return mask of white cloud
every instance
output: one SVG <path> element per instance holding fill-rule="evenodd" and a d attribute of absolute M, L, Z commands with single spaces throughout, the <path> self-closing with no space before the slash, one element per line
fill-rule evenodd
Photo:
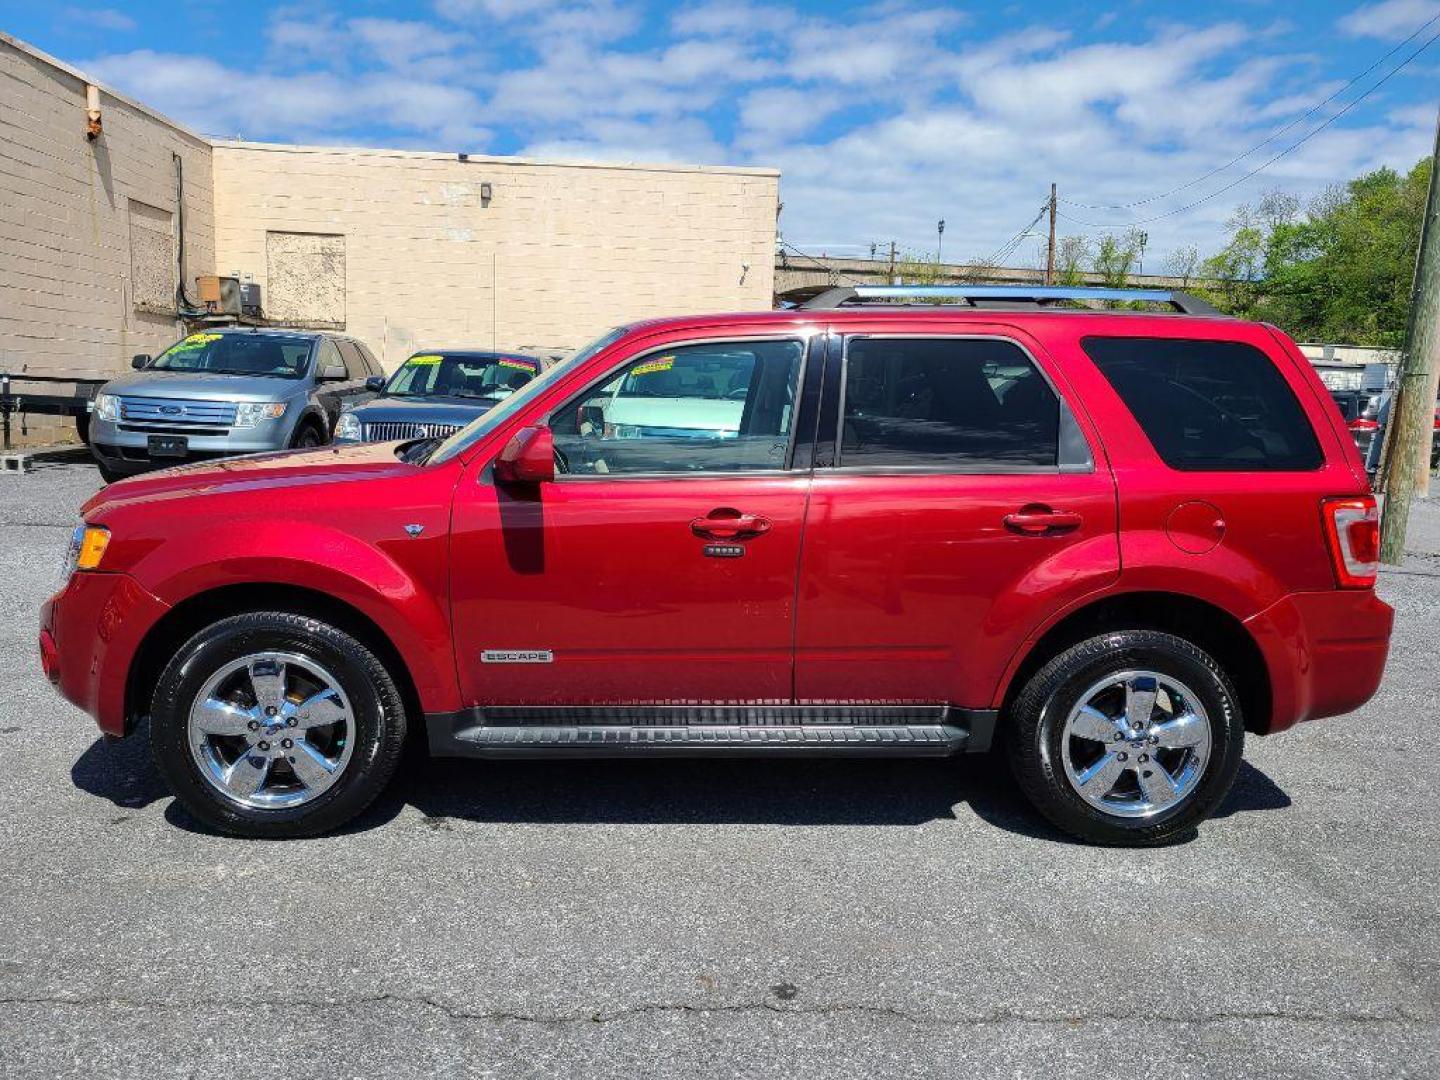
<path fill-rule="evenodd" d="M 93 29 L 118 33 L 128 33 L 138 29 L 136 20 L 122 11 L 112 8 L 89 8 L 73 6 L 63 9 L 62 18 L 69 23 L 81 23 Z"/>
<path fill-rule="evenodd" d="M 989 255 L 1034 216 L 1054 179 L 1064 199 L 1116 205 L 1182 187 L 1175 195 L 1126 211 L 1065 205 L 1069 216 L 1118 226 L 1183 206 L 1226 184 L 1311 129 L 1317 117 L 1203 184 L 1189 183 L 1293 121 L 1342 85 L 1336 65 L 1308 40 L 1279 24 L 1126 22 L 1124 32 L 1094 28 L 1094 13 L 1077 16 L 1078 43 L 1063 29 L 1020 22 L 1001 38 L 982 36 L 954 7 L 929 0 L 886 0 L 844 18 L 749 0 L 713 0 L 680 8 L 641 43 L 631 38 L 639 6 L 619 0 L 434 0 L 439 17 L 350 17 L 282 10 L 273 15 L 264 70 L 247 72 L 196 54 L 127 53 L 94 62 L 95 74 L 203 130 L 271 139 L 519 152 L 536 157 L 770 165 L 781 168 L 787 238 L 797 243 L 934 245 L 934 220 L 946 218 L 945 253 L 957 257 Z M 1427 149 L 1435 118 L 1430 105 L 1411 105 L 1398 80 L 1378 96 L 1256 178 L 1187 212 L 1150 224 L 1152 259 L 1185 242 L 1213 250 L 1236 204 L 1278 184 L 1304 197 L 1380 164 L 1408 168 Z M 1367 32 L 1381 33 L 1386 12 L 1422 9 L 1393 0 L 1371 6 Z M 1408 34 L 1423 17 L 1392 23 Z M 1070 220 L 1061 230 L 1097 232 Z"/>
<path fill-rule="evenodd" d="M 349 77 L 327 72 L 296 74 L 260 74 L 228 68 L 210 58 L 139 50 L 94 60 L 85 65 L 86 70 L 152 106 L 203 131 L 224 136 L 301 141 L 337 141 L 380 127 L 424 134 L 434 142 L 478 151 L 488 139 L 489 132 L 475 122 L 481 111 L 474 93 L 454 85 L 386 74 Z"/>
<path fill-rule="evenodd" d="M 1352 36 L 1397 40 L 1404 39 L 1429 20 L 1440 14 L 1440 0 L 1383 0 L 1383 2 L 1366 5 L 1341 18 L 1337 24 L 1341 31 Z"/>

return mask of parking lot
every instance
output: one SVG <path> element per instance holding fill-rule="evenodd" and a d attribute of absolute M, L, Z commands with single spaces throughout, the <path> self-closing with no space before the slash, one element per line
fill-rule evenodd
<path fill-rule="evenodd" d="M 1249 745 L 1239 783 L 1218 816 L 1192 842 L 1156 851 L 1099 850 L 1066 842 L 1025 805 L 998 755 L 951 761 L 672 761 L 561 763 L 410 762 L 395 789 L 344 834 L 304 842 L 251 843 L 205 834 L 170 803 L 141 739 L 106 747 L 89 720 L 59 698 L 41 677 L 34 647 L 38 607 L 51 589 L 77 506 L 100 485 L 94 469 L 75 456 L 0 481 L 0 998 L 0 1076 L 27 1076 L 782 1076 L 1135 1076 L 1436 1076 L 1440 1070 L 1440 774 L 1434 766 L 1440 679 L 1440 499 L 1416 508 L 1405 567 L 1382 572 L 1381 593 L 1399 612 L 1388 676 L 1364 711 Z"/>

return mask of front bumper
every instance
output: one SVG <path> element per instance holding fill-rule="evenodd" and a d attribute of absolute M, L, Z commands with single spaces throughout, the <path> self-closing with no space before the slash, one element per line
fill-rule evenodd
<path fill-rule="evenodd" d="M 1271 713 L 1264 733 L 1280 732 L 1298 723 L 1353 711 L 1371 698 L 1379 687 L 1388 655 L 1394 611 L 1370 590 L 1338 590 L 1292 593 L 1244 622 L 1262 652 L 1271 682 Z"/>
<path fill-rule="evenodd" d="M 291 424 L 288 416 L 277 420 L 264 421 L 252 428 L 230 428 L 223 434 L 193 434 L 178 426 L 161 429 L 143 429 L 138 425 L 92 418 L 89 435 L 93 456 L 115 471 L 142 471 L 146 469 L 245 454 L 268 452 L 284 449 L 289 445 Z M 148 448 L 150 435 L 179 435 L 187 438 L 188 452 L 184 457 L 151 457 Z"/>
<path fill-rule="evenodd" d="M 40 624 L 40 652 L 46 675 L 64 697 L 93 717 L 103 732 L 118 736 L 127 734 L 126 690 L 131 664 L 145 636 L 170 607 L 147 591 L 126 573 L 77 572 L 42 608 Z"/>

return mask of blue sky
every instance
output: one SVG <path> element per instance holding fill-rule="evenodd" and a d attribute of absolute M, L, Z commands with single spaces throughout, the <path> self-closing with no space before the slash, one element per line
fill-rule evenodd
<path fill-rule="evenodd" d="M 934 251 L 936 220 L 945 218 L 944 254 L 957 260 L 992 255 L 1025 229 L 1056 180 L 1064 200 L 1061 232 L 1090 234 L 1149 218 L 1147 268 L 1159 270 L 1176 247 L 1218 247 L 1235 208 L 1279 187 L 1305 198 L 1381 164 L 1407 168 L 1429 151 L 1440 97 L 1440 41 L 1354 108 L 1254 178 L 1228 186 L 1319 126 L 1440 31 L 1440 0 L 1379 0 L 1369 3 L 1164 2 L 947 4 L 890 0 L 862 4 L 710 0 L 667 5 L 629 0 L 326 0 L 278 5 L 209 0 L 73 5 L 0 0 L 0 27 L 206 133 L 260 140 L 371 145 L 569 158 L 771 165 L 782 169 L 783 237 L 806 251 L 853 255 L 895 238 L 904 249 Z M 1433 18 L 1428 27 L 1363 80 L 1306 118 L 1311 110 Z M 1022 237 L 1006 262 L 1032 263 L 1041 239 Z M 1232 167 L 1192 184 L 1291 123 L 1291 128 Z"/>

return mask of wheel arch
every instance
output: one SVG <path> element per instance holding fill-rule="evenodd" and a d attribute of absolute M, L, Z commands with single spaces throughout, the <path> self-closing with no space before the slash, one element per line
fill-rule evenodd
<path fill-rule="evenodd" d="M 1263 735 L 1270 730 L 1274 695 L 1264 655 L 1249 630 L 1238 618 L 1214 604 L 1184 594 L 1153 591 L 1110 594 L 1073 611 L 1043 633 L 1019 658 L 1001 688 L 1000 714 L 1002 719 L 1031 676 L 1050 659 L 1082 640 L 1113 630 L 1124 629 L 1158 630 L 1188 640 L 1214 657 L 1235 685 L 1247 731 Z"/>
<path fill-rule="evenodd" d="M 313 589 L 280 583 L 248 583 L 222 586 L 192 595 L 166 612 L 147 632 L 130 663 L 125 690 L 126 731 L 132 730 L 137 719 L 149 712 L 149 695 L 169 661 L 182 644 L 206 626 L 235 615 L 275 610 L 319 619 L 355 637 L 380 659 L 400 690 L 409 714 L 417 718 L 424 714 L 414 676 L 399 649 L 379 625 L 360 609 L 335 596 Z"/>
<path fill-rule="evenodd" d="M 290 441 L 294 441 L 300 431 L 308 425 L 317 429 L 326 443 L 332 439 L 332 426 L 325 411 L 312 402 L 305 405 L 291 430 Z"/>

